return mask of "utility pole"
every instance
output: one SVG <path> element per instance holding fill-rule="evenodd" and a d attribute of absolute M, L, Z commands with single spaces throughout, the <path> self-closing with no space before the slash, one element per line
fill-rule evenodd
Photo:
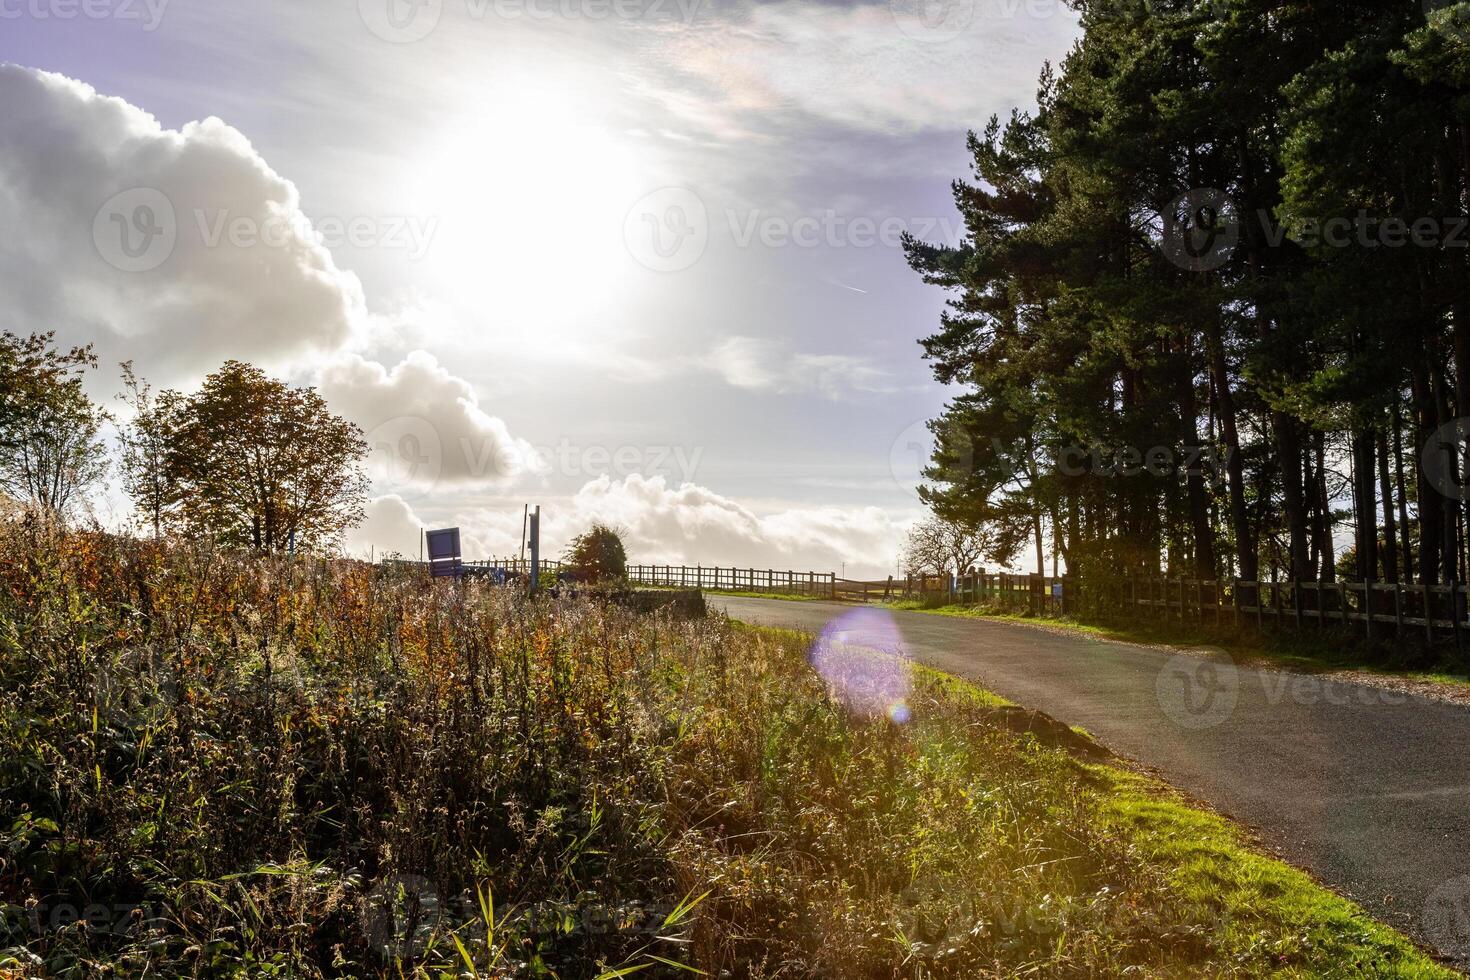
<path fill-rule="evenodd" d="M 531 556 L 530 579 L 530 590 L 533 594 L 538 589 L 539 579 L 540 533 L 540 506 L 538 505 L 529 515 L 529 531 Z"/>

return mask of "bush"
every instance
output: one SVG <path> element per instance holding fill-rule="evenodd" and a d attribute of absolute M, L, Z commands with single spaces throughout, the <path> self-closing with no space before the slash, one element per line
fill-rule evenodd
<path fill-rule="evenodd" d="M 593 582 L 621 581 L 627 577 L 627 559 L 624 545 L 618 532 L 603 524 L 594 524 L 590 529 L 573 540 L 564 559 L 564 564 L 579 580 Z"/>

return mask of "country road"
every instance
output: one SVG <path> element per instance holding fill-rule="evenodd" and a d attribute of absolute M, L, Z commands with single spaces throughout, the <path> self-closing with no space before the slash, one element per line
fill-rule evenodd
<path fill-rule="evenodd" d="M 1013 624 L 912 612 L 891 612 L 909 657 L 976 682 L 1002 696 L 1087 730 L 1111 750 L 1155 769 L 1172 784 L 1254 829 L 1268 845 L 1388 922 L 1454 959 L 1460 968 L 1470 967 L 1470 707 L 1394 690 L 1277 670 L 1237 667 L 1223 660 Z M 843 604 L 711 596 L 709 605 L 743 621 L 815 631 L 855 609 Z"/>

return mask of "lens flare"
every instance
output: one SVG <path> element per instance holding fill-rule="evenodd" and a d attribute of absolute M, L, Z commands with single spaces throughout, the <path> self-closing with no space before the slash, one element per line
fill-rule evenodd
<path fill-rule="evenodd" d="M 903 646 L 902 636 L 891 615 L 885 611 L 865 608 L 845 613 L 826 624 L 812 646 L 809 656 L 810 664 L 825 681 L 832 696 L 853 714 L 871 718 L 884 717 L 896 724 L 904 724 L 913 717 L 908 701 L 911 689 L 911 665 Z"/>

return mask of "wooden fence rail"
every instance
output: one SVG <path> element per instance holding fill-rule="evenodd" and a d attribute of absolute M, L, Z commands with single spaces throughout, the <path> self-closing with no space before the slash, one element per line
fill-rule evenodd
<path fill-rule="evenodd" d="M 718 591 L 746 591 L 828 598 L 837 598 L 837 576 L 831 573 L 715 566 L 637 565 L 628 566 L 628 577 L 631 582 L 645 585 L 708 589 Z"/>
<path fill-rule="evenodd" d="M 1148 610 L 1164 618 L 1217 624 L 1301 627 L 1305 625 L 1361 625 L 1368 639 L 1392 629 L 1396 636 L 1419 630 L 1431 643 L 1438 634 L 1453 634 L 1458 646 L 1470 624 L 1467 620 L 1467 586 L 1463 583 L 1436 585 L 1372 582 L 1208 580 L 1181 578 L 1127 577 L 1125 605 Z"/>

